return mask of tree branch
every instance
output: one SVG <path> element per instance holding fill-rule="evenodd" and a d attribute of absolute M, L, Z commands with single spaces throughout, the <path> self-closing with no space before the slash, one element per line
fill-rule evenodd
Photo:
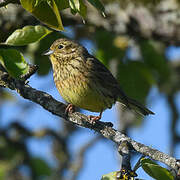
<path fill-rule="evenodd" d="M 0 7 L 3 7 L 11 3 L 18 4 L 20 4 L 20 1 L 18 0 L 0 0 Z"/>
<path fill-rule="evenodd" d="M 107 123 L 99 121 L 95 124 L 90 123 L 89 118 L 83 114 L 76 112 L 66 115 L 65 112 L 66 105 L 56 100 L 50 95 L 44 92 L 37 90 L 33 88 L 27 84 L 24 83 L 24 81 L 18 80 L 11 77 L 5 72 L 1 72 L 0 75 L 0 82 L 3 82 L 3 88 L 4 86 L 13 90 L 16 90 L 18 94 L 22 96 L 22 97 L 38 104 L 51 113 L 60 117 L 69 122 L 79 126 L 91 129 L 99 133 L 106 138 L 114 142 L 118 145 L 119 145 L 124 142 L 128 143 L 131 147 L 131 150 L 137 151 L 138 152 L 153 159 L 164 163 L 170 167 L 178 171 L 180 166 L 180 165 L 179 161 L 172 157 L 157 150 L 140 143 L 135 141 L 113 128 L 112 127 L 112 123 Z"/>

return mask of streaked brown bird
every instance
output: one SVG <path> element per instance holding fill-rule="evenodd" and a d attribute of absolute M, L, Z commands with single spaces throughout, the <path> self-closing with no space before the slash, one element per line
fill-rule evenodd
<path fill-rule="evenodd" d="M 94 112 L 100 112 L 100 116 L 90 116 L 92 121 L 99 120 L 101 117 L 103 111 L 108 108 L 111 108 L 113 104 L 117 101 L 125 105 L 130 109 L 132 109 L 141 114 L 146 115 L 154 113 L 135 100 L 127 96 L 122 90 L 120 86 L 117 81 L 108 69 L 97 59 L 93 56 L 89 54 L 87 50 L 82 46 L 74 41 L 62 38 L 55 41 L 51 46 L 44 54 L 49 56 L 53 67 L 53 74 L 55 83 L 58 90 L 61 95 L 69 104 L 66 111 L 72 111 L 72 107 L 74 106 Z"/>

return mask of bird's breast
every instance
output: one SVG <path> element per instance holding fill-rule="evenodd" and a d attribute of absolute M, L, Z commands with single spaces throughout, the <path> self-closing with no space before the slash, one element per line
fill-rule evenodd
<path fill-rule="evenodd" d="M 107 108 L 111 108 L 111 107 L 114 102 L 114 100 L 105 96 L 106 95 L 102 93 L 100 84 L 96 83 L 95 77 L 93 78 L 91 74 L 86 67 L 82 67 L 84 66 L 79 63 L 81 62 L 75 61 L 77 62 L 66 64 L 67 65 L 57 64 L 53 64 L 54 73 L 53 74 L 55 83 L 58 90 L 61 95 L 67 102 L 72 104 L 78 107 L 89 110 L 94 112 L 98 112 L 102 111 Z"/>

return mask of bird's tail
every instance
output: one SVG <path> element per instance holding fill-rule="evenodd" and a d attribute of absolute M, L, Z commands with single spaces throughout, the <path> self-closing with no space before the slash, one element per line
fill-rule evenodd
<path fill-rule="evenodd" d="M 155 113 L 151 111 L 142 105 L 142 104 L 135 100 L 131 98 L 127 97 L 125 105 L 130 109 L 134 110 L 134 111 L 143 115 L 155 114 Z"/>

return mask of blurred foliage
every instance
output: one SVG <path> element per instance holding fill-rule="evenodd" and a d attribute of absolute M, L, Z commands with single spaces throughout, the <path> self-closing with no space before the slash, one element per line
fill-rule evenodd
<path fill-rule="evenodd" d="M 39 43 L 33 44 L 28 45 L 27 50 L 29 56 L 32 57 L 32 63 L 38 65 L 38 74 L 40 75 L 44 75 L 48 74 L 48 73 L 50 69 L 50 62 L 48 57 L 47 56 L 43 56 L 42 53 L 49 49 L 51 43 L 57 39 L 65 36 L 57 32 L 53 32 L 46 36 L 46 38 L 43 38 Z M 43 67 L 42 65 L 43 63 Z"/>
<path fill-rule="evenodd" d="M 118 79 L 121 83 L 124 88 L 124 91 L 132 97 L 133 97 L 144 103 L 147 96 L 151 88 L 155 81 L 150 71 L 146 65 L 142 62 L 136 61 L 130 61 L 126 63 L 120 63 L 118 69 Z"/>
<path fill-rule="evenodd" d="M 130 96 L 140 101 L 145 104 L 150 91 L 153 87 L 157 87 L 167 97 L 172 113 L 172 143 L 176 144 L 180 140 L 175 128 L 177 124 L 179 116 L 177 105 L 174 103 L 176 94 L 180 89 L 179 81 L 180 77 L 180 60 L 175 62 L 169 61 L 165 55 L 166 48 L 170 45 L 180 45 L 180 29 L 179 14 L 180 10 L 179 1 L 174 0 L 170 1 L 163 1 L 159 0 L 153 1 L 140 0 L 136 1 L 98 0 L 89 0 L 85 1 L 81 0 L 21 0 L 19 5 L 8 4 L 6 8 L 1 6 L 0 13 L 0 52 L 10 52 L 0 57 L 4 64 L 7 58 L 10 62 L 11 72 L 9 74 L 24 73 L 21 64 L 26 63 L 23 58 L 17 58 L 9 51 L 14 51 L 11 45 L 27 45 L 25 46 L 13 47 L 21 56 L 20 52 L 33 64 L 38 65 L 38 76 L 44 76 L 48 74 L 51 68 L 49 59 L 41 54 L 49 48 L 53 41 L 61 37 L 70 37 L 80 42 L 85 39 L 88 42 L 92 43 L 96 50 L 94 54 L 98 59 L 108 67 L 117 78 L 123 90 Z M 42 178 L 70 180 L 77 179 L 79 172 L 83 165 L 82 160 L 78 165 L 77 157 L 72 155 L 68 147 L 70 137 L 74 132 L 78 133 L 80 129 L 69 124 L 62 122 L 63 126 L 58 133 L 48 129 L 39 130 L 35 132 L 26 128 L 18 120 L 14 123 L 10 123 L 6 128 L 0 127 L 0 179 L 44 179 Z M 52 145 L 52 152 L 57 162 L 53 167 L 43 160 L 38 157 L 34 157 L 28 152 L 27 140 L 32 137 L 43 138 L 51 137 Z M 121 126 L 124 127 L 123 131 L 128 134 L 128 128 L 136 124 L 137 117 L 132 117 L 125 111 L 121 111 Z M 2 88 L 0 89 L 0 118 L 3 113 L 1 107 L 8 101 L 15 100 L 11 93 Z M 33 104 L 26 102 L 25 104 L 21 103 L 19 105 L 23 113 L 29 113 L 28 110 L 32 108 Z M 156 168 L 151 163 L 147 162 L 142 165 L 148 172 Z M 17 60 L 21 60 L 20 65 L 15 67 L 11 65 L 12 59 L 16 65 Z M 30 171 L 23 173 L 21 170 L 22 167 L 28 167 Z M 50 28 L 62 31 L 65 26 L 66 32 L 61 32 L 50 30 Z M 136 49 L 132 57 L 131 55 L 131 49 Z M 42 31 L 36 31 L 36 27 L 40 27 Z M 49 27 L 44 28 L 41 23 L 45 24 Z M 131 124 L 125 120 L 131 118 Z M 166 168 L 161 171 L 167 173 Z M 20 1 L 13 0 L 14 4 Z M 143 122 L 141 117 L 139 125 Z M 10 44 L 5 46 L 3 42 Z M 17 119 L 21 117 L 13 117 Z M 47 87 L 47 82 L 44 86 Z M 82 151 L 80 147 L 79 152 Z"/>
<path fill-rule="evenodd" d="M 113 58 L 118 58 L 118 59 L 120 62 L 123 58 L 125 54 L 125 49 L 120 49 L 114 45 L 115 34 L 112 33 L 101 29 L 102 30 L 97 30 L 95 34 L 95 38 L 97 47 L 97 52 L 96 57 L 107 66 L 109 65 L 110 60 L 115 59 Z"/>

